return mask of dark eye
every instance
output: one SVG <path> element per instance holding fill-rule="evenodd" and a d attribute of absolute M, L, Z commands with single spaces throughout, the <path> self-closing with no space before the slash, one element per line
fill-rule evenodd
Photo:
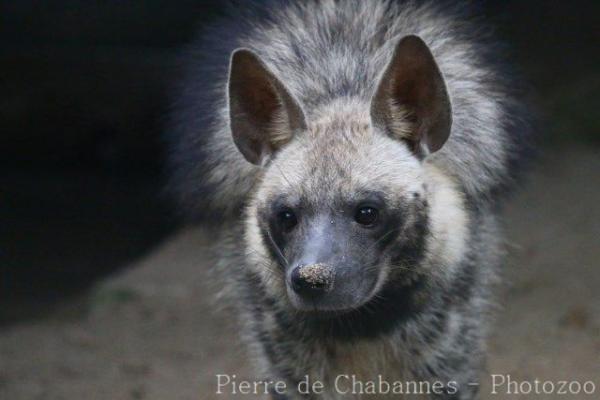
<path fill-rule="evenodd" d="M 354 218 L 356 222 L 362 225 L 369 226 L 373 225 L 378 219 L 378 210 L 372 207 L 366 206 L 357 209 L 356 213 Z"/>
<path fill-rule="evenodd" d="M 281 226 L 285 231 L 289 231 L 294 228 L 297 224 L 297 218 L 293 211 L 289 209 L 281 210 L 278 214 L 278 219 Z"/>

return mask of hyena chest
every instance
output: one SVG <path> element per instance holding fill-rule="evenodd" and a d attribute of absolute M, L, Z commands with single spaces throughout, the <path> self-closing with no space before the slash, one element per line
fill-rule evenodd
<path fill-rule="evenodd" d="M 330 399 L 355 398 L 388 398 L 391 394 L 398 398 L 414 398 L 406 394 L 406 386 L 412 379 L 405 359 L 392 344 L 381 341 L 356 341 L 358 342 L 330 344 L 310 353 L 312 355 L 303 360 L 302 366 L 296 370 L 302 378 L 299 388 L 301 393 L 309 398 Z"/>

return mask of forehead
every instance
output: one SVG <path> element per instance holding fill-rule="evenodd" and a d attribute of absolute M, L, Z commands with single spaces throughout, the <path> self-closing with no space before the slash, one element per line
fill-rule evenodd
<path fill-rule="evenodd" d="M 332 203 L 339 201 L 360 201 L 361 197 L 365 197 L 376 193 L 387 201 L 391 201 L 415 191 L 420 187 L 420 164 L 404 144 L 372 130 L 368 123 L 351 121 L 337 121 L 336 123 L 316 124 L 309 127 L 308 131 L 296 138 L 278 154 L 266 171 L 262 189 L 264 199 L 285 197 L 292 202 L 306 202 L 315 204 Z"/>

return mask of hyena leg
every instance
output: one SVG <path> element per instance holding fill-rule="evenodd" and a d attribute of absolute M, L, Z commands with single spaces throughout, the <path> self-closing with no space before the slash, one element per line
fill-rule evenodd
<path fill-rule="evenodd" d="M 478 398 L 481 374 L 485 369 L 485 359 L 483 349 L 483 342 L 480 327 L 474 325 L 472 320 L 468 320 L 463 325 L 458 327 L 454 332 L 446 332 L 440 336 L 439 341 L 430 348 L 427 359 L 423 359 L 414 372 L 415 376 L 420 380 L 435 382 L 441 382 L 446 386 L 441 394 L 432 395 L 433 399 L 473 400 Z"/>
<path fill-rule="evenodd" d="M 424 366 L 425 371 L 419 374 L 415 374 L 418 381 L 441 382 L 445 387 L 438 393 L 432 393 L 431 398 L 437 400 L 474 400 L 479 398 L 479 374 L 480 368 L 464 358 L 453 356 L 446 358 L 444 356 L 436 357 L 435 366 L 427 365 Z"/>
<path fill-rule="evenodd" d="M 289 356 L 286 355 L 286 351 L 280 348 L 275 337 L 270 336 L 266 331 L 259 331 L 263 333 L 257 336 L 253 344 L 255 364 L 260 366 L 267 381 L 273 382 L 273 386 L 279 383 L 285 382 L 285 388 L 281 389 L 278 392 L 274 386 L 269 387 L 269 397 L 273 400 L 292 400 L 301 399 L 305 400 L 310 397 L 302 396 L 296 390 L 300 381 L 296 377 L 292 376 L 293 367 L 290 363 Z"/>

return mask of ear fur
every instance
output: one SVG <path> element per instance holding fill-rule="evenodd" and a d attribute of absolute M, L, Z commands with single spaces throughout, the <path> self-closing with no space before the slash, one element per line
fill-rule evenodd
<path fill-rule="evenodd" d="M 392 137 L 406 141 L 414 152 L 419 155 L 431 153 L 439 150 L 449 137 L 451 128 L 451 106 L 442 75 L 427 45 L 417 36 L 412 35 L 402 38 L 397 44 L 393 55 L 381 78 L 371 103 L 371 118 L 374 125 Z"/>
<path fill-rule="evenodd" d="M 238 49 L 233 52 L 231 57 L 228 86 L 230 125 L 233 138 L 238 149 L 249 162 L 258 165 L 263 165 L 277 150 L 290 141 L 296 132 L 306 129 L 306 124 L 304 114 L 299 104 L 279 80 L 267 67 L 253 51 L 246 49 Z"/>

